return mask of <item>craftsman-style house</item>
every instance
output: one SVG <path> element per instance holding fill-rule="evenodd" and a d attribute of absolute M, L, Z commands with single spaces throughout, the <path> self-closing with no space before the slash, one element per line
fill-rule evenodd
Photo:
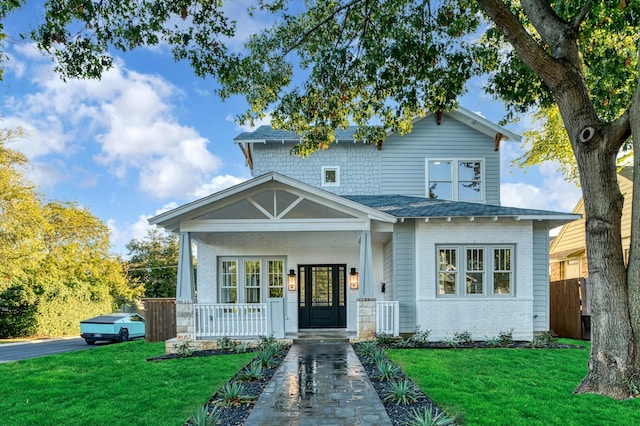
<path fill-rule="evenodd" d="M 549 330 L 548 292 L 549 284 L 549 230 L 580 217 L 573 214 L 501 206 L 500 193 L 500 142 L 521 140 L 519 136 L 463 108 L 452 112 L 434 114 L 416 121 L 410 135 L 391 134 L 380 144 L 365 144 L 353 139 L 353 128 L 339 132 L 332 146 L 305 158 L 291 155 L 291 147 L 299 140 L 295 134 L 265 126 L 235 137 L 254 178 L 152 218 L 149 222 L 180 235 L 180 261 L 177 288 L 178 336 L 201 342 L 226 337 L 286 336 L 304 329 L 341 329 L 366 339 L 376 333 L 412 333 L 418 326 L 431 332 L 431 341 L 451 338 L 455 332 L 468 331 L 477 339 L 493 337 L 504 331 L 512 331 L 514 339 L 531 340 L 535 332 Z M 191 244 L 197 245 L 197 289 L 192 264 Z"/>

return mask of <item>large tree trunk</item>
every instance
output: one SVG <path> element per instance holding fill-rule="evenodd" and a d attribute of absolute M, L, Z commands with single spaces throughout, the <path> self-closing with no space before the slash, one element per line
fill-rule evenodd
<path fill-rule="evenodd" d="M 482 8 L 504 34 L 525 64 L 542 79 L 551 91 L 560 111 L 575 154 L 580 174 L 585 208 L 587 254 L 589 270 L 588 286 L 591 299 L 591 349 L 588 374 L 576 389 L 577 393 L 597 393 L 620 399 L 628 398 L 627 380 L 639 370 L 628 297 L 638 298 L 638 277 L 630 277 L 633 290 L 629 291 L 621 244 L 621 218 L 623 199 L 617 183 L 616 156 L 622 144 L 629 136 L 629 122 L 637 117 L 624 116 L 612 123 L 605 123 L 597 116 L 582 72 L 583 65 L 577 35 L 581 21 L 567 22 L 557 17 L 547 2 L 539 0 L 522 0 L 521 5 L 530 22 L 545 43 L 537 44 L 503 0 L 477 0 Z M 589 11 L 590 3 L 586 3 L 581 15 L 583 19 Z"/>
<path fill-rule="evenodd" d="M 589 268 L 588 287 L 591 305 L 591 351 L 589 361 L 589 372 L 577 389 L 576 393 L 597 393 L 620 399 L 628 398 L 629 394 L 626 384 L 627 379 L 636 371 L 634 336 L 630 321 L 626 271 L 623 259 L 621 236 L 621 216 L 623 197 L 619 190 L 616 174 L 615 154 L 607 152 L 606 143 L 600 143 L 596 149 L 577 147 L 576 155 L 580 156 L 580 173 L 585 207 L 587 255 Z"/>

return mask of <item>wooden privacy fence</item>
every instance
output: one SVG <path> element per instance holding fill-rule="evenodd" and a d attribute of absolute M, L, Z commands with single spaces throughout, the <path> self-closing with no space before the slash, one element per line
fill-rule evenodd
<path fill-rule="evenodd" d="M 145 311 L 145 341 L 152 342 L 164 341 L 176 337 L 176 313 L 175 298 L 152 298 L 144 299 Z"/>
<path fill-rule="evenodd" d="M 550 283 L 550 327 L 559 337 L 563 337 L 584 340 L 590 339 L 590 316 L 587 295 L 586 278 L 578 278 L 573 279 L 556 281 Z"/>

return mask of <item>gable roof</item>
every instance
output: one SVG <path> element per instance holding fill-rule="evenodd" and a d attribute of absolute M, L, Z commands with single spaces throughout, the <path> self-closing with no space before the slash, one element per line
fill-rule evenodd
<path fill-rule="evenodd" d="M 443 113 L 495 139 L 497 134 L 501 135 L 501 139 L 510 140 L 518 142 L 521 140 L 521 136 L 487 119 L 480 115 L 460 106 L 457 110 Z M 239 144 L 244 143 L 290 142 L 294 143 L 299 142 L 300 138 L 295 132 L 288 130 L 273 129 L 270 125 L 263 125 L 252 131 L 248 132 L 244 132 L 234 138 L 234 141 Z M 356 126 L 350 126 L 345 129 L 336 129 L 335 141 L 355 142 L 354 134 L 358 127 Z M 424 117 L 416 119 L 414 122 L 425 119 L 433 114 L 429 113 Z"/>
<path fill-rule="evenodd" d="M 264 187 L 281 190 L 288 189 L 295 192 L 296 196 L 305 198 L 316 205 L 321 204 L 325 207 L 345 211 L 358 212 L 358 215 L 383 222 L 396 222 L 394 216 L 329 192 L 288 177 L 275 172 L 270 172 L 226 189 L 160 214 L 149 219 L 149 223 L 158 225 L 172 232 L 178 232 L 182 221 L 196 220 L 210 217 L 212 211 L 229 204 L 229 200 L 246 196 L 250 197 L 254 192 Z M 289 201 L 294 206 L 300 201 Z M 262 212 L 268 217 L 269 212 Z"/>
<path fill-rule="evenodd" d="M 517 220 L 525 220 L 548 221 L 555 227 L 580 218 L 580 214 L 566 213 L 543 210 L 521 208 L 466 202 L 393 195 L 345 195 L 344 197 L 383 212 L 402 218 L 447 219 L 457 217 L 478 218 L 482 217 L 489 218 L 499 218 L 508 217 Z"/>

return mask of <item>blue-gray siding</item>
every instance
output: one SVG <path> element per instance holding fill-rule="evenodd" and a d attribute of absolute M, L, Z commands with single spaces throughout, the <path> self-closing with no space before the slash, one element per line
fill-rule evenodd
<path fill-rule="evenodd" d="M 548 228 L 546 223 L 533 222 L 533 293 L 534 331 L 544 331 L 549 330 L 549 259 L 548 261 L 549 245 Z"/>
<path fill-rule="evenodd" d="M 484 173 L 485 203 L 500 205 L 500 169 L 499 152 L 494 151 L 494 142 L 492 138 L 444 114 L 440 125 L 436 124 L 434 116 L 429 116 L 416 122 L 411 133 L 403 136 L 394 133 L 384 141 L 381 151 L 376 146 L 350 142 L 333 143 L 329 149 L 315 152 L 308 157 L 297 157 L 291 154 L 292 142 L 253 143 L 254 168 L 252 172 L 254 177 L 274 171 L 339 195 L 401 195 L 426 197 L 426 159 L 451 159 L 484 160 Z M 322 166 L 336 166 L 340 168 L 340 186 L 321 187 Z"/>
<path fill-rule="evenodd" d="M 381 172 L 383 177 L 381 195 L 397 194 L 422 197 L 426 196 L 426 159 L 484 159 L 485 201 L 489 204 L 500 204 L 500 165 L 499 152 L 494 151 L 494 141 L 484 134 L 444 114 L 440 126 L 436 122 L 434 116 L 429 116 L 415 123 L 412 133 L 402 136 L 394 134 L 384 141 L 382 152 Z"/>
<path fill-rule="evenodd" d="M 415 252 L 416 248 L 415 239 L 415 224 L 413 220 L 407 220 L 407 221 L 396 224 L 393 236 L 393 266 L 394 270 L 393 281 L 394 299 L 399 301 L 400 317 L 400 332 L 405 333 L 413 332 L 415 330 L 416 320 L 415 308 L 416 304 L 415 281 Z"/>
<path fill-rule="evenodd" d="M 385 292 L 382 296 L 382 300 L 394 300 L 393 271 L 393 240 L 391 240 L 383 245 L 383 281 L 385 284 Z"/>

